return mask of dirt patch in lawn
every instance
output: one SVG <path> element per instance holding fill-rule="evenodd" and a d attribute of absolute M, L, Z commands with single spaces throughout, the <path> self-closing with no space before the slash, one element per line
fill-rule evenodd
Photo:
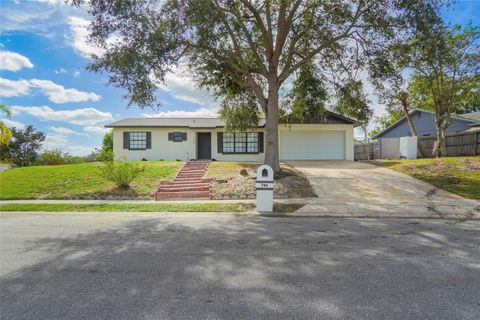
<path fill-rule="evenodd" d="M 239 162 L 212 162 L 209 166 L 207 173 L 205 177 L 213 179 L 212 190 L 212 195 L 213 199 L 254 199 L 256 196 L 255 184 L 256 178 L 256 170 L 260 164 Z M 286 164 L 281 164 L 282 172 L 275 176 L 274 198 L 278 199 L 293 198 L 316 197 L 316 195 L 308 180 L 302 173 L 291 166 Z"/>

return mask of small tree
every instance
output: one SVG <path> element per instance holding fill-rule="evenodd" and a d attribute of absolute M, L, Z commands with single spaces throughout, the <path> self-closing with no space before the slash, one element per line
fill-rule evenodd
<path fill-rule="evenodd" d="M 447 155 L 445 139 L 447 129 L 450 124 L 450 117 L 453 113 L 460 112 L 467 105 L 479 100 L 480 80 L 480 47 L 479 43 L 480 35 L 480 28 L 469 26 L 462 30 L 458 25 L 448 28 L 442 24 L 438 24 L 416 35 L 410 42 L 406 51 L 408 58 L 405 63 L 413 72 L 411 84 L 409 90 L 413 96 L 416 105 L 432 110 L 435 114 L 435 120 L 437 139 L 439 147 L 438 153 L 441 157 Z"/>
<path fill-rule="evenodd" d="M 105 134 L 102 141 L 102 150 L 105 151 L 113 152 L 113 132 L 111 129 L 109 132 L 105 133 Z"/>
<path fill-rule="evenodd" d="M 10 128 L 8 128 L 4 122 L 0 120 L 0 145 L 4 146 L 8 146 L 9 143 L 12 136 L 12 132 Z M 0 112 L 4 114 L 5 114 L 9 119 L 11 115 L 11 111 L 9 107 L 2 103 L 0 103 Z"/>
<path fill-rule="evenodd" d="M 293 84 L 292 90 L 290 92 L 287 96 L 282 112 L 282 121 L 289 123 L 312 123 L 324 121 L 325 117 L 326 104 L 329 98 L 327 89 L 326 89 L 323 77 L 314 63 L 308 63 L 299 70 Z"/>
<path fill-rule="evenodd" d="M 117 185 L 117 187 L 126 189 L 130 187 L 130 183 L 139 175 L 146 169 L 138 164 L 121 160 L 113 160 L 111 161 L 105 161 L 103 165 L 100 169 L 101 174 L 104 178 L 113 182 Z"/>
<path fill-rule="evenodd" d="M 113 148 L 113 131 L 110 131 L 106 133 L 105 134 L 102 141 L 102 147 L 98 152 L 98 154 L 96 154 L 95 159 L 98 161 L 113 161 L 114 157 Z"/>
<path fill-rule="evenodd" d="M 23 130 L 15 128 L 12 129 L 12 138 L 8 146 L 0 146 L 0 155 L 1 159 L 12 163 L 18 166 L 27 166 L 33 164 L 41 147 L 41 143 L 45 140 L 45 135 L 43 132 L 35 131 L 32 125 L 30 125 Z"/>
<path fill-rule="evenodd" d="M 403 110 L 399 109 L 396 104 L 390 104 L 386 106 L 386 114 L 376 117 L 375 117 L 374 121 L 376 125 L 369 133 L 371 137 L 375 136 L 376 135 L 402 118 L 404 114 Z"/>
<path fill-rule="evenodd" d="M 358 123 L 364 132 L 365 142 L 368 140 L 368 134 L 367 127 L 373 115 L 373 111 L 369 104 L 370 103 L 365 94 L 363 88 L 363 84 L 361 81 L 351 80 L 339 89 L 339 96 L 337 104 L 335 108 L 336 111 L 346 116 L 356 119 Z"/>

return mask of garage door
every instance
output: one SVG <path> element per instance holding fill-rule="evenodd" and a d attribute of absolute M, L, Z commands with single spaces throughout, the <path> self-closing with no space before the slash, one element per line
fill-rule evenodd
<path fill-rule="evenodd" d="M 345 131 L 282 131 L 280 134 L 280 160 L 345 160 Z"/>

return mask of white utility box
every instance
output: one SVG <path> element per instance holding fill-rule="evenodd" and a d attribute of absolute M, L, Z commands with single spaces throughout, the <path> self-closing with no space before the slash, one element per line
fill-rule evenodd
<path fill-rule="evenodd" d="M 274 179 L 274 174 L 273 170 L 270 166 L 266 165 L 262 165 L 257 169 L 256 186 L 256 207 L 258 212 L 273 212 L 273 201 Z"/>
<path fill-rule="evenodd" d="M 400 158 L 411 159 L 416 159 L 417 157 L 418 138 L 416 137 L 401 137 L 400 140 Z"/>

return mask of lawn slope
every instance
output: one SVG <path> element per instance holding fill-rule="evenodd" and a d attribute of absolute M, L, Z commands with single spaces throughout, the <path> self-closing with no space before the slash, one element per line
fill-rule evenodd
<path fill-rule="evenodd" d="M 138 162 L 145 167 L 145 171 L 134 180 L 131 185 L 132 188 L 128 190 L 117 189 L 113 183 L 101 177 L 99 167 L 103 164 L 97 163 L 91 163 L 51 166 L 36 166 L 12 169 L 4 172 L 0 172 L 0 199 L 64 199 L 74 196 L 95 194 L 96 196 L 107 195 L 128 195 L 133 196 L 137 195 L 142 196 L 151 194 L 161 180 L 171 180 L 184 162 L 170 161 L 147 161 L 149 162 Z"/>
<path fill-rule="evenodd" d="M 476 199 L 480 199 L 480 156 L 474 157 L 450 157 L 434 159 L 401 160 L 375 161 L 374 164 L 404 173 L 429 183 L 435 186 L 467 198 Z"/>

